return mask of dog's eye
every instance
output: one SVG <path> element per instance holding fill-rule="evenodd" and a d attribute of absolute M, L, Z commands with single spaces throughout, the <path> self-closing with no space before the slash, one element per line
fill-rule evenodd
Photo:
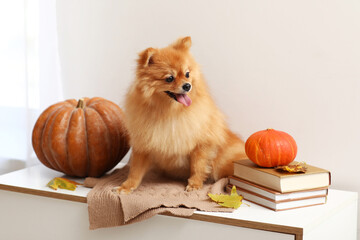
<path fill-rule="evenodd" d="M 173 76 L 169 76 L 171 77 L 166 78 L 166 82 L 170 82 L 169 83 L 174 81 L 174 77 Z"/>
<path fill-rule="evenodd" d="M 188 78 L 189 78 L 190 74 L 189 76 L 189 72 L 186 72 L 185 77 Z"/>

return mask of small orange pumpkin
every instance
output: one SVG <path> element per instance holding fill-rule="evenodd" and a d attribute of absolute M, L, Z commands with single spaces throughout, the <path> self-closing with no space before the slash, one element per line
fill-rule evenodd
<path fill-rule="evenodd" d="M 259 131 L 251 135 L 247 140 L 245 144 L 245 150 L 248 157 L 251 160 L 256 164 L 262 167 L 274 167 L 283 165 L 287 165 L 295 159 L 297 152 L 297 145 L 293 137 L 285 132 L 279 131 L 272 129 L 268 129 Z"/>
<path fill-rule="evenodd" d="M 99 177 L 117 165 L 129 150 L 128 137 L 124 125 L 124 114 L 118 105 L 101 97 L 91 98 L 85 98 L 78 101 L 73 99 L 60 102 L 49 107 L 40 115 L 34 127 L 32 135 L 32 144 L 35 152 L 39 160 L 46 166 L 50 168 L 64 173 L 70 176 L 83 177 Z"/>

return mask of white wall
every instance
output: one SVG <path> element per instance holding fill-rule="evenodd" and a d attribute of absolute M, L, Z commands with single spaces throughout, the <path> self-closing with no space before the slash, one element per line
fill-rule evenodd
<path fill-rule="evenodd" d="M 59 42 L 62 73 L 66 98 L 78 98 L 84 96 L 101 96 L 122 104 L 125 93 L 134 76 L 135 61 L 138 52 L 148 47 L 163 47 L 179 37 L 188 35 L 192 36 L 193 43 L 192 52 L 201 65 L 217 103 L 224 111 L 233 130 L 239 133 L 246 139 L 251 133 L 270 127 L 290 133 L 298 143 L 298 160 L 329 169 L 332 173 L 332 187 L 335 188 L 360 192 L 360 158 L 358 154 L 360 142 L 360 2 L 355 0 L 313 0 L 293 1 L 281 0 L 275 1 L 257 0 L 247 1 L 225 0 L 219 1 L 199 0 L 175 1 L 161 0 L 143 1 L 123 0 L 63 0 L 57 2 L 58 12 Z"/>

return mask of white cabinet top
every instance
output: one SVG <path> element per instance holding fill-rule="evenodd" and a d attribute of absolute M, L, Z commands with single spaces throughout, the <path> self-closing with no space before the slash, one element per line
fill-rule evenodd
<path fill-rule="evenodd" d="M 343 191 L 331 189 L 330 188 L 326 204 L 315 206 L 277 212 L 262 207 L 244 200 L 244 204 L 232 213 L 204 212 L 197 211 L 190 219 L 193 219 L 244 227 L 294 234 L 300 236 L 311 230 L 333 215 L 345 208 L 350 204 L 357 202 L 358 194 L 354 192 Z M 46 186 L 49 181 L 56 177 L 64 177 L 81 183 L 85 179 L 77 179 L 68 177 L 59 172 L 49 169 L 42 165 L 36 166 L 20 170 L 0 176 L 0 189 L 17 192 L 80 202 L 86 203 L 86 198 L 87 194 L 91 189 L 80 186 L 74 191 L 63 190 L 63 189 L 54 190 Z"/>

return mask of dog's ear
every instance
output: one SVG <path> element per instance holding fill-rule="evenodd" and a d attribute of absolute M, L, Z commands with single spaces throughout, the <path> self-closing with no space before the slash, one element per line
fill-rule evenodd
<path fill-rule="evenodd" d="M 147 48 L 147 49 L 143 51 L 140 53 L 139 54 L 138 64 L 142 66 L 146 67 L 152 64 L 153 64 L 153 58 L 152 60 L 153 55 L 156 51 L 156 49 L 152 48 Z"/>
<path fill-rule="evenodd" d="M 185 50 L 185 51 L 189 50 L 192 44 L 191 38 L 190 36 L 186 36 L 188 37 L 180 38 L 172 44 L 170 45 L 174 48 L 178 50 Z"/>

